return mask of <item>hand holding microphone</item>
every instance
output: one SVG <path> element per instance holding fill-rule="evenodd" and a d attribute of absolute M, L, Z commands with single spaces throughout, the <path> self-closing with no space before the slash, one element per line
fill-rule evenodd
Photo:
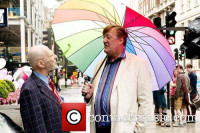
<path fill-rule="evenodd" d="M 87 99 L 91 99 L 93 95 L 93 88 L 92 84 L 90 84 L 86 82 L 85 83 L 85 84 L 82 89 L 82 96 L 83 96 Z"/>

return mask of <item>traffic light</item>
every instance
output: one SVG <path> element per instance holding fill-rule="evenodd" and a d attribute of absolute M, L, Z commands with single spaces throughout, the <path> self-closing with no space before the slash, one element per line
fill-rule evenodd
<path fill-rule="evenodd" d="M 177 22 L 175 19 L 176 15 L 176 12 L 174 11 L 172 12 L 167 12 L 166 19 L 166 28 L 171 27 L 175 27 L 175 26 Z M 175 44 L 175 35 L 176 31 L 174 30 L 166 30 L 166 37 L 168 40 L 170 44 Z"/>
<path fill-rule="evenodd" d="M 167 12 L 166 21 L 166 27 L 175 27 L 175 26 L 177 22 L 175 19 L 176 15 L 176 12 L 174 11 L 172 12 Z"/>
<path fill-rule="evenodd" d="M 181 52 L 179 54 L 179 58 L 181 61 L 184 56 L 185 58 L 184 52 L 185 54 L 184 50 L 180 49 Z"/>
<path fill-rule="evenodd" d="M 186 50 L 186 58 L 190 59 L 195 58 L 196 59 L 200 59 L 200 51 L 199 53 L 200 49 L 200 37 L 196 38 L 192 40 L 190 45 Z"/>
<path fill-rule="evenodd" d="M 8 58 L 8 62 L 13 62 L 13 55 L 10 53 L 9 52 Z"/>
<path fill-rule="evenodd" d="M 2 49 L 2 52 L 3 58 L 6 58 L 7 54 L 6 49 Z"/>
<path fill-rule="evenodd" d="M 157 17 L 153 19 L 153 23 L 157 28 L 161 28 L 161 18 L 159 17 Z M 160 31 L 165 37 L 165 32 L 164 34 L 163 30 L 160 30 Z"/>
<path fill-rule="evenodd" d="M 161 27 L 161 18 L 159 17 L 157 17 L 153 19 L 153 22 L 156 27 L 159 28 Z"/>
<path fill-rule="evenodd" d="M 179 53 L 179 59 L 182 60 L 182 55 L 183 54 Z"/>
<path fill-rule="evenodd" d="M 188 26 L 188 29 L 185 30 L 184 40 L 182 41 L 184 41 L 182 45 L 179 47 L 185 51 L 186 58 L 189 59 L 200 59 L 200 32 L 199 33 L 200 26 L 199 28 L 200 22 L 200 17 L 196 17 L 198 18 L 195 18 L 195 20 L 191 21 Z"/>
<path fill-rule="evenodd" d="M 52 46 L 52 42 L 51 37 L 52 39 L 52 33 L 51 28 L 48 28 L 47 31 L 43 31 L 43 45 L 45 45 L 49 47 L 49 49 L 53 49 L 51 48 Z"/>
<path fill-rule="evenodd" d="M 176 49 L 178 48 L 174 49 L 175 54 L 174 52 L 175 60 L 178 60 L 178 49 Z"/>

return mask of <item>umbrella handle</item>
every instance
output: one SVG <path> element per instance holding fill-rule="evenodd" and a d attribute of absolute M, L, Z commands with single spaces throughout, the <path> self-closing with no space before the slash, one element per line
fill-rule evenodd
<path fill-rule="evenodd" d="M 107 57 L 107 55 L 102 62 L 100 66 L 92 79 L 92 81 L 88 83 L 91 83 L 92 84 L 97 74 L 105 61 L 106 61 Z M 82 97 L 83 95 L 84 97 L 88 94 L 86 93 L 82 93 Z M 84 84 L 87 82 L 89 81 L 85 81 Z"/>
<path fill-rule="evenodd" d="M 84 98 L 87 94 L 88 93 L 82 93 L 82 95 Z M 85 80 L 84 85 L 87 83 L 88 83 L 90 82 L 86 81 Z"/>
<path fill-rule="evenodd" d="M 87 94 L 88 93 L 82 93 L 82 95 L 84 98 Z"/>

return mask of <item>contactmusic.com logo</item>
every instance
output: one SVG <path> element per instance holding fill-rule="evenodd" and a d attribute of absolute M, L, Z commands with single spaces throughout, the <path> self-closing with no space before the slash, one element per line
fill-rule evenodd
<path fill-rule="evenodd" d="M 62 103 L 62 131 L 86 131 L 86 103 Z"/>

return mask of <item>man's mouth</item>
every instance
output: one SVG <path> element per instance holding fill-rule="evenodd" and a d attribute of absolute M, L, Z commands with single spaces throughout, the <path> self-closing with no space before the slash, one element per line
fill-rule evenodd
<path fill-rule="evenodd" d="M 104 44 L 104 47 L 108 47 L 108 45 Z"/>

